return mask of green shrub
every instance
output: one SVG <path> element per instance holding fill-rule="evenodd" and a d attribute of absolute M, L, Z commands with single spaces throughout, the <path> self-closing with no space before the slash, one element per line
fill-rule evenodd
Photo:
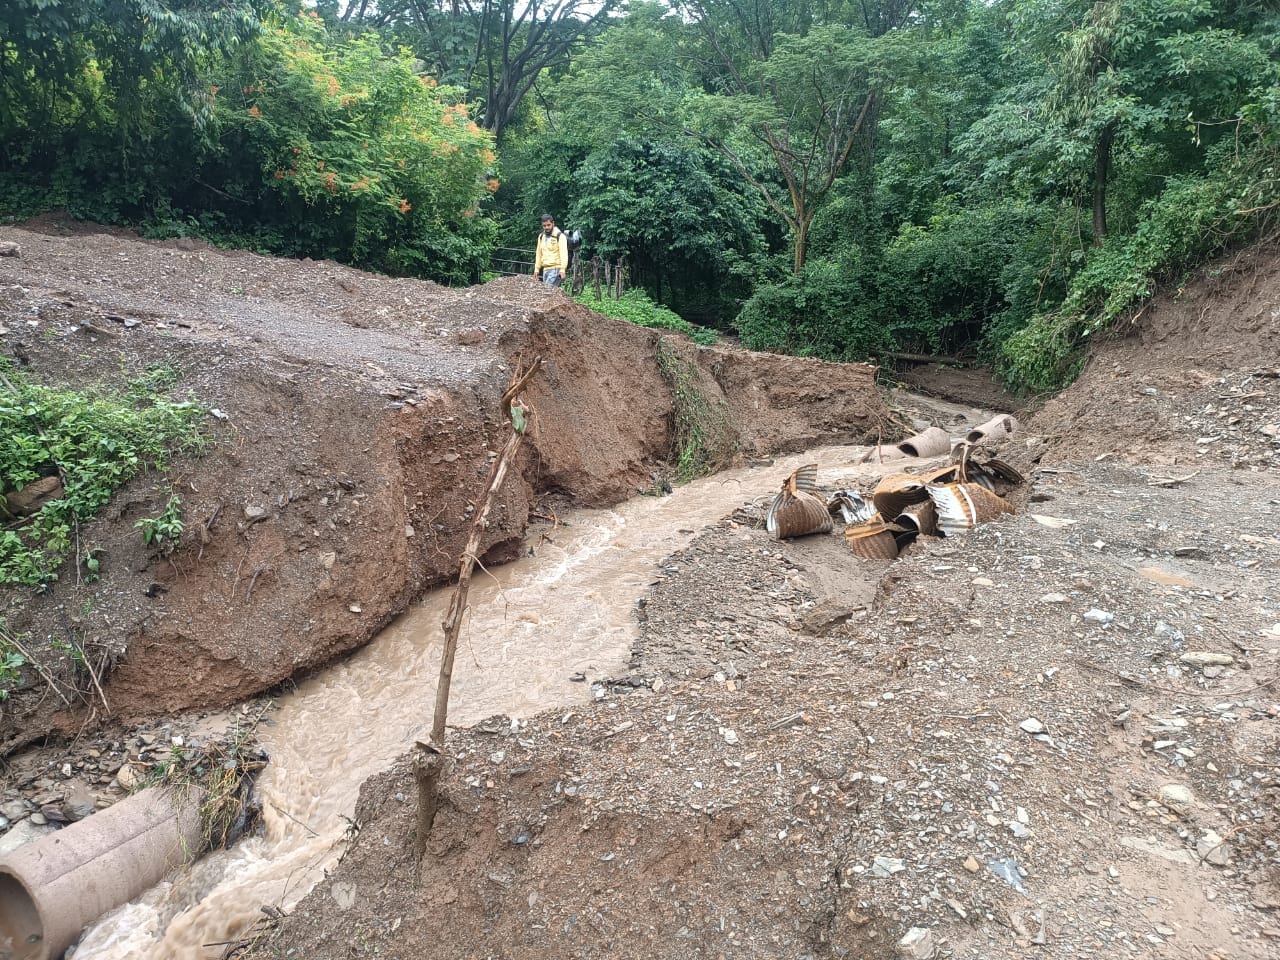
<path fill-rule="evenodd" d="M 696 326 L 672 311 L 656 303 L 640 289 L 634 288 L 624 292 L 621 299 L 604 298 L 597 300 L 592 289 L 586 289 L 576 297 L 578 302 L 608 317 L 629 322 L 642 327 L 661 329 L 685 334 L 699 344 L 708 345 L 716 343 L 716 334 L 707 328 Z"/>
<path fill-rule="evenodd" d="M 47 503 L 27 519 L 0 532 L 0 584 L 22 584 L 43 588 L 57 578 L 57 566 L 75 548 L 80 525 L 91 519 L 123 483 L 147 469 L 164 469 L 175 450 L 202 450 L 205 440 L 198 427 L 206 411 L 195 402 L 171 400 L 164 394 L 178 377 L 175 369 L 167 365 L 156 367 L 129 383 L 124 392 L 60 389 L 35 383 L 1 360 L 0 371 L 7 386 L 0 390 L 0 434 L 7 440 L 0 449 L 0 495 L 15 491 L 44 476 L 58 476 L 63 484 L 61 496 Z"/>
<path fill-rule="evenodd" d="M 893 341 L 888 328 L 881 322 L 863 290 L 837 265 L 828 261 L 811 261 L 800 276 L 790 278 L 781 284 L 761 287 L 744 306 L 736 322 L 737 329 L 744 343 L 752 349 L 846 361 L 862 360 L 893 349 Z"/>

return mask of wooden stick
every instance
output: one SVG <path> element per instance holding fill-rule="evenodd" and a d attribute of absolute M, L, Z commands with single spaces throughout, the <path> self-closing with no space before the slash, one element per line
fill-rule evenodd
<path fill-rule="evenodd" d="M 436 694 L 432 731 L 428 743 L 417 741 L 411 760 L 418 794 L 416 849 L 417 861 L 421 861 L 439 804 L 439 781 L 445 765 L 444 744 L 446 735 L 448 706 L 453 668 L 461 625 L 466 608 L 470 582 L 476 565 L 494 497 L 527 432 L 529 410 L 518 397 L 542 363 L 541 357 L 536 357 L 528 369 L 516 373 L 502 399 L 503 409 L 511 424 L 512 431 L 494 464 L 478 505 L 466 546 L 460 561 L 458 581 L 442 624 L 445 639 Z"/>
<path fill-rule="evenodd" d="M 3 636 L 4 640 L 14 646 L 25 659 L 25 661 L 33 666 L 50 687 L 69 709 L 71 703 L 58 686 L 51 675 L 30 653 L 21 643 L 16 636 L 6 631 Z"/>

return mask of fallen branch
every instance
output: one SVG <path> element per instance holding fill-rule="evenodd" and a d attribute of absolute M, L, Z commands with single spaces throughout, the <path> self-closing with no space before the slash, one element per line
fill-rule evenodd
<path fill-rule="evenodd" d="M 436 694 L 432 731 L 428 742 L 416 741 L 411 761 L 418 793 L 416 852 L 418 863 L 422 859 L 439 804 L 439 781 L 447 760 L 443 749 L 446 735 L 448 703 L 454 662 L 462 620 L 467 607 L 467 596 L 471 579 L 477 563 L 493 500 L 527 432 L 529 410 L 518 397 L 543 362 L 537 356 L 528 368 L 515 374 L 501 401 L 503 411 L 511 423 L 511 433 L 493 465 L 488 482 L 479 499 L 467 543 L 461 558 L 458 579 L 442 626 L 445 639 Z"/>
<path fill-rule="evenodd" d="M 21 643 L 15 635 L 5 632 L 4 637 L 5 641 L 14 646 L 27 662 L 33 666 L 51 689 L 55 692 L 65 705 L 70 709 L 71 703 L 58 686 L 51 674 L 39 663 Z"/>

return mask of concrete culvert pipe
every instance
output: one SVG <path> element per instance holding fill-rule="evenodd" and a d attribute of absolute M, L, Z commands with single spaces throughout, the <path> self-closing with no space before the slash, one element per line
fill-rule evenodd
<path fill-rule="evenodd" d="M 919 458 L 926 458 L 946 454 L 950 452 L 952 444 L 950 434 L 942 428 L 935 426 L 927 429 L 897 444 L 897 449 L 908 456 Z"/>
<path fill-rule="evenodd" d="M 204 793 L 194 789 L 183 794 L 154 786 L 131 796 L 109 808 L 30 843 L 0 858 L 0 957 L 15 960 L 54 960 L 78 939 L 84 927 L 104 913 L 131 900 L 163 879 L 168 871 L 198 856 L 205 844 L 199 812 Z"/>
<path fill-rule="evenodd" d="M 965 440 L 972 445 L 998 441 L 1015 432 L 1017 428 L 1017 420 L 1009 415 L 998 415 L 990 420 L 974 428 L 966 435 Z"/>

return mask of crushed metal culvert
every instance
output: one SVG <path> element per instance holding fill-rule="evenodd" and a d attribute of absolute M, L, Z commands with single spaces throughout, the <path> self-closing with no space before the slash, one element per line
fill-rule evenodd
<path fill-rule="evenodd" d="M 780 492 L 775 497 L 766 515 L 766 530 L 778 540 L 818 533 L 830 533 L 833 529 L 833 521 L 825 503 L 815 493 L 817 485 L 817 464 L 810 464 L 798 468 L 784 483 Z"/>
<path fill-rule="evenodd" d="M 864 559 L 882 559 L 891 560 L 898 556 L 900 549 L 895 536 L 904 532 L 902 528 L 879 519 L 871 521 L 847 527 L 844 533 L 847 545 L 854 554 Z"/>
<path fill-rule="evenodd" d="M 1006 495 L 1026 480 L 1019 471 L 998 458 L 976 459 L 973 452 L 977 444 L 1008 436 L 1017 426 L 1015 418 L 1003 414 L 969 432 L 968 437 L 953 444 L 942 428 L 930 428 L 898 446 L 911 447 L 934 431 L 944 436 L 953 462 L 916 473 L 902 471 L 882 477 L 868 498 L 857 490 L 839 489 L 824 503 L 817 495 L 817 464 L 804 465 L 787 478 L 768 510 L 765 527 L 777 540 L 832 531 L 834 517 L 845 523 L 844 537 L 849 550 L 861 559 L 892 560 L 920 537 L 952 537 L 1014 510 Z"/>

